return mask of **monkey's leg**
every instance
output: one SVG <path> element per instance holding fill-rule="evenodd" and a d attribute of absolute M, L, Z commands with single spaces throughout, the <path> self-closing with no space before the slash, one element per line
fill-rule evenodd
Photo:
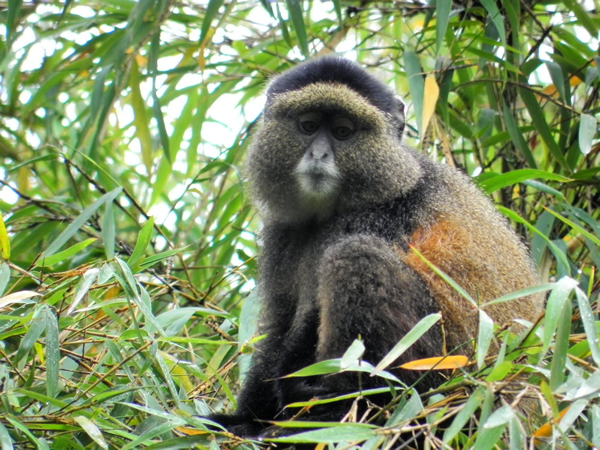
<path fill-rule="evenodd" d="M 364 341 L 366 348 L 364 359 L 375 365 L 420 319 L 439 310 L 420 276 L 402 262 L 390 243 L 374 236 L 360 235 L 339 240 L 325 251 L 319 273 L 318 297 L 320 312 L 320 323 L 317 353 L 318 360 L 341 357 L 353 340 L 359 337 Z M 394 365 L 415 359 L 442 355 L 442 341 L 439 327 L 433 327 L 404 353 Z M 348 376 L 334 376 L 324 380 L 333 389 L 347 390 L 352 389 L 357 390 L 356 377 Z M 412 384 L 423 374 L 416 372 L 403 371 L 397 372 L 405 383 Z M 370 383 L 378 384 L 373 378 L 363 376 L 363 381 L 370 378 Z"/>

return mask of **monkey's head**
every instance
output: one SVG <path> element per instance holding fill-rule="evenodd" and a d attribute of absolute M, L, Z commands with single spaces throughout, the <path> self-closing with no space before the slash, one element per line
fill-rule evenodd
<path fill-rule="evenodd" d="M 415 154 L 401 144 L 404 125 L 404 105 L 390 89 L 353 62 L 337 57 L 325 57 L 299 65 L 276 78 L 269 86 L 261 125 L 255 135 L 246 160 L 246 170 L 251 192 L 266 220 L 291 223 L 313 220 L 323 220 L 337 213 L 396 198 L 411 189 L 419 179 L 421 171 Z"/>

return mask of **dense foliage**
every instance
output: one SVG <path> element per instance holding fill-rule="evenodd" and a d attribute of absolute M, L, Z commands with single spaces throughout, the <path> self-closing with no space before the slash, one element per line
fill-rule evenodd
<path fill-rule="evenodd" d="M 250 448 L 255 445 L 223 433 L 207 432 L 201 416 L 212 409 L 231 409 L 253 347 L 257 304 L 254 294 L 257 221 L 244 193 L 240 170 L 249 132 L 261 109 L 262 91 L 269 77 L 309 57 L 336 51 L 369 67 L 409 101 L 409 142 L 432 157 L 465 170 L 492 197 L 528 243 L 550 295 L 546 315 L 531 332 L 516 336 L 496 329 L 501 354 L 487 360 L 485 350 L 493 336 L 490 324 L 482 322 L 476 366 L 469 374 L 458 369 L 450 383 L 432 394 L 399 389 L 384 426 L 346 423 L 287 440 L 319 443 L 316 448 L 394 448 L 401 433 L 418 434 L 433 448 L 586 448 L 600 445 L 600 387 L 596 267 L 600 266 L 599 186 L 600 144 L 596 138 L 600 105 L 600 68 L 597 2 L 513 0 L 403 2 L 222 0 L 175 2 L 171 0 L 37 1 L 8 0 L 0 10 L 0 275 L 0 443 L 2 449 L 31 448 Z M 359 358 L 352 348 L 347 358 Z"/>

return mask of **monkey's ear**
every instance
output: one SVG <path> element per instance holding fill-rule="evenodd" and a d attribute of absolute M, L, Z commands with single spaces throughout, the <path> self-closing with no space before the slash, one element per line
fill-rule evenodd
<path fill-rule="evenodd" d="M 396 123 L 397 132 L 399 137 L 402 138 L 405 126 L 405 104 L 399 96 L 394 96 L 394 108 L 392 114 Z"/>

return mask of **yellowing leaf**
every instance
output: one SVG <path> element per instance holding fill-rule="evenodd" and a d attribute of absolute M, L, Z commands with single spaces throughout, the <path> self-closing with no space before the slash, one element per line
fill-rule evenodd
<path fill-rule="evenodd" d="M 197 430 L 192 428 L 182 427 L 175 427 L 175 430 L 185 435 L 196 435 L 209 434 L 209 432 L 204 430 Z"/>
<path fill-rule="evenodd" d="M 559 413 L 558 417 L 555 420 L 554 418 L 550 420 L 540 427 L 533 435 L 534 438 L 541 438 L 550 437 L 552 433 L 552 426 L 560 421 L 569 409 L 569 406 Z"/>
<path fill-rule="evenodd" d="M 451 355 L 453 356 L 427 358 L 411 361 L 400 366 L 402 369 L 419 371 L 455 369 L 467 366 L 469 362 L 469 358 L 463 355 Z"/>
<path fill-rule="evenodd" d="M 0 217 L 0 254 L 2 258 L 8 260 L 10 256 L 10 246 L 8 237 L 6 229 L 1 214 Z"/>
<path fill-rule="evenodd" d="M 422 111 L 422 131 L 421 135 L 424 136 L 427 130 L 428 125 L 435 111 L 435 107 L 439 96 L 439 88 L 436 81 L 434 74 L 429 74 L 426 78 L 424 86 L 423 113 Z"/>
<path fill-rule="evenodd" d="M 167 353 L 161 351 L 160 353 L 165 359 L 165 363 L 169 368 L 173 377 L 185 390 L 189 392 L 193 390 L 195 386 L 189 378 L 184 368 L 177 362 L 180 362 Z"/>

